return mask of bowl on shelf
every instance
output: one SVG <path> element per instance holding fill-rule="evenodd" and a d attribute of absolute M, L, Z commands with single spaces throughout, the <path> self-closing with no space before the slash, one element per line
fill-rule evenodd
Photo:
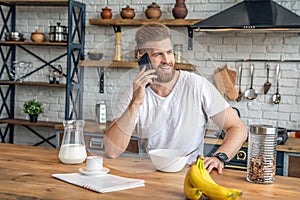
<path fill-rule="evenodd" d="M 18 32 L 6 32 L 5 35 L 5 40 L 8 41 L 24 41 L 25 39 L 24 40 L 24 35 L 22 33 Z"/>
<path fill-rule="evenodd" d="M 151 160 L 153 164 L 156 168 L 157 170 L 165 172 L 177 172 L 182 170 L 187 163 L 189 156 L 184 155 L 186 154 L 184 150 L 176 149 L 154 149 L 149 151 L 149 153 Z"/>
<path fill-rule="evenodd" d="M 103 53 L 97 52 L 88 52 L 88 58 L 91 60 L 101 60 L 103 57 Z"/>
<path fill-rule="evenodd" d="M 42 33 L 39 29 L 35 29 L 37 30 L 33 33 L 31 33 L 31 38 L 30 39 L 34 42 L 43 42 L 45 38 L 44 33 Z"/>

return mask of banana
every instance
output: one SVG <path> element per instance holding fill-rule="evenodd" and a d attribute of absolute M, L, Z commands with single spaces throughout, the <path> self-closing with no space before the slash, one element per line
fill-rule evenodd
<path fill-rule="evenodd" d="M 196 163 L 190 167 L 189 172 L 189 179 L 192 185 L 193 186 L 201 190 L 203 194 L 212 200 L 236 200 L 240 198 L 241 196 L 241 191 L 239 190 L 228 188 L 222 186 L 217 184 L 211 177 L 207 171 L 204 166 L 204 159 L 205 158 L 202 157 L 198 158 Z"/>
<path fill-rule="evenodd" d="M 200 198 L 202 194 L 201 190 L 198 189 L 193 187 L 191 183 L 190 184 L 189 176 L 190 170 L 188 170 L 185 177 L 184 184 L 184 193 L 187 199 L 193 200 L 197 200 L 200 199 Z"/>

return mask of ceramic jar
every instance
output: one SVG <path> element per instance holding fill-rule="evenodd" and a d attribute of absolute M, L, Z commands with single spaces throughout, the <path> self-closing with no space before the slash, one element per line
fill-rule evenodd
<path fill-rule="evenodd" d="M 175 6 L 172 10 L 172 13 L 175 19 L 183 19 L 187 16 L 188 12 L 188 8 L 187 10 L 185 3 L 185 0 L 176 0 L 176 2 Z"/>
<path fill-rule="evenodd" d="M 145 12 L 146 17 L 149 19 L 158 19 L 160 18 L 162 13 L 160 9 L 160 5 L 159 7 L 154 1 L 152 4 L 148 6 Z"/>
<path fill-rule="evenodd" d="M 103 19 L 111 19 L 112 17 L 112 13 L 111 9 L 106 6 L 105 8 L 102 8 L 101 17 Z"/>
<path fill-rule="evenodd" d="M 135 17 L 135 13 L 134 9 L 127 5 L 124 9 L 123 7 L 122 10 L 120 13 L 121 17 L 124 19 L 133 19 Z"/>
<path fill-rule="evenodd" d="M 39 29 L 35 29 L 37 30 L 33 33 L 31 33 L 31 40 L 34 42 L 43 42 L 45 38 L 44 34 L 42 32 L 41 33 Z"/>

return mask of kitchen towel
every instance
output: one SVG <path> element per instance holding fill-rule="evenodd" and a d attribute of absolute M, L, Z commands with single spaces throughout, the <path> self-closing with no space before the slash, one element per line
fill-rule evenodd
<path fill-rule="evenodd" d="M 108 174 L 92 176 L 89 176 L 83 175 L 79 173 L 68 173 L 66 174 L 52 174 L 52 176 L 63 181 L 82 187 L 91 190 L 101 193 L 113 192 L 116 191 L 128 189 L 145 186 L 145 181 L 140 179 L 138 179 L 126 178 L 114 175 Z"/>

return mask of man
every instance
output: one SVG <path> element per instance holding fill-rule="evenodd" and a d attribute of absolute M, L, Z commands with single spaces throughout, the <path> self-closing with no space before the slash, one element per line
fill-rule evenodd
<path fill-rule="evenodd" d="M 136 129 L 140 141 L 139 146 L 146 151 L 157 148 L 171 148 L 184 149 L 187 153 L 198 147 L 200 147 L 191 157 L 187 164 L 189 164 L 195 161 L 198 155 L 203 155 L 205 126 L 209 117 L 227 133 L 222 144 L 212 157 L 206 157 L 205 162 L 205 166 L 209 172 L 215 168 L 221 173 L 224 166 L 237 152 L 247 137 L 247 130 L 236 113 L 224 99 L 211 83 L 204 78 L 194 73 L 175 70 L 175 62 L 171 40 L 171 36 L 169 28 L 164 25 L 156 23 L 143 25 L 136 33 L 136 37 L 138 57 L 141 57 L 144 53 L 148 53 L 152 64 L 153 70 L 146 70 L 146 66 L 139 72 L 133 83 L 131 90 L 118 103 L 118 109 L 116 114 L 116 118 L 106 132 L 104 142 L 106 152 L 109 157 L 115 158 L 125 151 L 129 143 L 132 133 Z M 149 83 L 150 87 L 146 87 Z"/>

